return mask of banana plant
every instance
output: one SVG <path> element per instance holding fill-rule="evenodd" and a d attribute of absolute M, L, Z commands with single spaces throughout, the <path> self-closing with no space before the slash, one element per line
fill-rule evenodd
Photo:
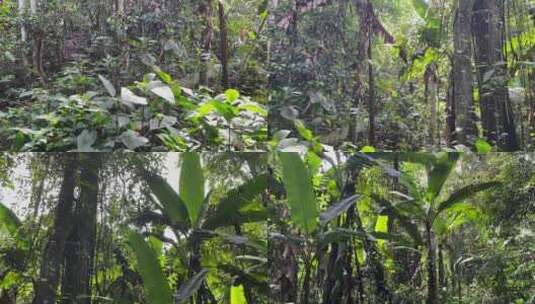
<path fill-rule="evenodd" d="M 416 153 L 406 154 L 397 154 L 398 159 L 402 161 L 421 164 L 425 167 L 427 174 L 427 184 L 422 184 L 409 174 L 402 173 L 400 177 L 400 183 L 406 187 L 408 194 L 396 193 L 403 199 L 399 203 L 394 203 L 378 195 L 372 195 L 374 200 L 384 208 L 390 217 L 397 219 L 399 223 L 413 239 L 415 246 L 425 245 L 427 248 L 428 288 L 427 303 L 438 303 L 438 291 L 436 279 L 436 246 L 434 238 L 436 225 L 442 214 L 451 209 L 480 192 L 500 185 L 501 183 L 496 181 L 480 183 L 473 183 L 462 187 L 450 193 L 445 193 L 445 184 L 460 157 L 460 153 L 420 154 Z M 396 155 L 377 154 L 378 157 L 391 158 Z M 425 236 L 423 238 L 419 229 L 422 225 Z"/>
<path fill-rule="evenodd" d="M 164 223 L 174 231 L 177 240 L 185 239 L 189 249 L 190 257 L 189 261 L 183 261 L 183 265 L 189 264 L 191 280 L 202 273 L 200 261 L 200 246 L 202 241 L 208 238 L 217 237 L 232 243 L 251 247 L 257 250 L 261 250 L 262 246 L 242 236 L 229 234 L 221 231 L 217 228 L 229 227 L 235 227 L 245 223 L 260 222 L 267 220 L 267 212 L 256 198 L 267 189 L 267 174 L 258 175 L 246 181 L 239 186 L 227 192 L 213 208 L 210 204 L 211 192 L 207 192 L 205 188 L 205 182 L 199 154 L 190 152 L 181 154 L 181 168 L 178 194 L 164 178 L 158 175 L 150 174 L 145 175 L 152 194 L 156 197 L 161 214 L 151 213 L 148 218 L 157 223 Z M 233 274 L 239 277 L 238 281 L 260 290 L 269 290 L 263 281 L 255 277 L 256 273 L 244 273 L 239 269 L 233 269 Z M 209 292 L 200 282 L 198 286 L 199 291 Z"/>

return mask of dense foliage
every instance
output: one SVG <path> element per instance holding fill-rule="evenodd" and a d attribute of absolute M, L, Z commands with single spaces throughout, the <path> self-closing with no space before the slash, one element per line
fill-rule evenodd
<path fill-rule="evenodd" d="M 474 148 L 476 143 L 484 141 L 500 151 L 515 151 L 521 149 L 532 149 L 534 123 L 533 90 L 534 35 L 533 10 L 535 2 L 528 0 L 429 0 L 371 0 L 339 1 L 315 0 L 311 1 L 281 1 L 272 9 L 273 21 L 269 30 L 272 41 L 271 84 L 273 97 L 270 104 L 270 128 L 275 137 L 278 130 L 297 132 L 296 121 L 300 122 L 317 135 L 321 142 L 339 149 L 355 151 L 365 146 L 374 146 L 377 150 L 412 151 Z"/>
<path fill-rule="evenodd" d="M 454 153 L 424 154 L 408 153 L 337 155 L 336 161 L 327 156 L 322 159 L 309 154 L 303 162 L 298 154 L 282 153 L 275 156 L 275 185 L 271 193 L 274 205 L 270 227 L 270 276 L 273 297 L 280 303 L 530 303 L 535 300 L 534 262 L 535 192 L 534 160 L 532 155 L 513 154 L 465 155 Z"/>
<path fill-rule="evenodd" d="M 0 195 L 5 196 L 0 204 L 0 303 L 233 303 L 266 303 L 269 290 L 267 279 L 266 209 L 263 197 L 267 187 L 266 164 L 261 154 L 211 154 L 204 157 L 192 152 L 180 155 L 180 174 L 169 154 L 104 154 L 100 153 L 60 154 L 26 154 L 15 159 L 8 155 L 2 155 L 0 164 L 8 163 L 0 172 L 2 180 L 11 180 L 11 186 L 2 186 Z M 16 191 L 23 191 L 18 203 Z M 21 178 L 7 178 L 7 174 Z"/>
<path fill-rule="evenodd" d="M 201 1 L 188 4 L 174 1 L 138 1 L 120 0 L 113 2 L 91 1 L 8 1 L 0 2 L 0 146 L 2 150 L 27 151 L 89 151 L 134 150 L 138 151 L 245 150 L 262 150 L 267 136 L 266 73 L 264 69 L 266 40 L 263 36 L 267 15 L 265 1 Z"/>

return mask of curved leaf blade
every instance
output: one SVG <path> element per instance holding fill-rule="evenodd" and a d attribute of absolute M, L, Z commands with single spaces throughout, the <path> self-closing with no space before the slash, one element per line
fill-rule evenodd
<path fill-rule="evenodd" d="M 376 195 L 372 195 L 372 198 L 385 208 L 389 215 L 398 219 L 400 224 L 407 232 L 413 239 L 417 246 L 423 244 L 423 241 L 417 225 L 412 222 L 411 219 L 398 210 L 394 205 L 387 200 L 380 197 Z"/>
<path fill-rule="evenodd" d="M 445 210 L 446 210 L 452 207 L 466 199 L 482 191 L 501 185 L 501 182 L 492 181 L 494 182 L 489 182 L 476 184 L 472 184 L 461 188 L 456 191 L 449 196 L 449 198 L 442 202 L 437 209 L 435 217 Z"/>
<path fill-rule="evenodd" d="M 15 236 L 19 228 L 22 224 L 22 223 L 12 210 L 0 202 L 0 227 L 3 226 L 8 231 L 11 236 Z"/>
<path fill-rule="evenodd" d="M 340 215 L 345 212 L 358 200 L 360 196 L 359 194 L 355 194 L 342 200 L 335 204 L 330 206 L 326 211 L 322 212 L 319 216 L 320 224 L 324 225 L 334 218 Z"/>
<path fill-rule="evenodd" d="M 183 303 L 189 298 L 199 289 L 205 278 L 208 273 L 208 270 L 204 269 L 198 273 L 196 274 L 180 287 L 176 297 L 176 302 L 179 303 Z"/>
<path fill-rule="evenodd" d="M 170 218 L 173 223 L 180 226 L 185 229 L 190 227 L 190 223 L 187 209 L 185 204 L 181 198 L 162 176 L 156 175 L 148 174 L 147 179 L 148 184 L 151 190 L 158 200 L 162 205 L 164 213 Z"/>
<path fill-rule="evenodd" d="M 279 157 L 282 164 L 282 175 L 283 183 L 286 189 L 288 204 L 289 204 L 291 217 L 296 226 L 309 234 L 315 230 L 317 226 L 318 209 L 316 200 L 311 181 L 310 175 L 305 165 L 297 153 L 289 153 L 279 152 Z"/>
<path fill-rule="evenodd" d="M 212 230 L 216 228 L 235 224 L 236 223 L 242 223 L 248 219 L 245 215 L 251 215 L 251 219 L 259 219 L 259 216 L 265 215 L 264 221 L 267 217 L 265 210 L 253 210 L 241 211 L 239 210 L 246 206 L 261 193 L 267 189 L 268 183 L 268 174 L 262 174 L 251 179 L 239 186 L 229 191 L 220 201 L 214 214 L 208 218 L 204 226 L 207 229 Z"/>
<path fill-rule="evenodd" d="M 180 174 L 179 187 L 179 193 L 185 204 L 188 212 L 191 223 L 196 223 L 203 205 L 205 194 L 205 182 L 200 160 L 199 154 L 194 152 L 186 152 L 181 154 L 182 161 Z"/>
<path fill-rule="evenodd" d="M 161 268 L 156 254 L 145 241 L 142 236 L 135 232 L 129 231 L 127 234 L 129 244 L 133 250 L 137 261 L 137 268 L 143 280 L 143 286 L 148 303 L 161 304 L 171 304 L 173 297 L 171 290 Z"/>

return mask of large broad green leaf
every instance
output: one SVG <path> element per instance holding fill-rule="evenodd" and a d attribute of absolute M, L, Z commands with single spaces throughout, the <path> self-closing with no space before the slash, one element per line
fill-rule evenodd
<path fill-rule="evenodd" d="M 147 180 L 150 188 L 164 208 L 164 212 L 171 220 L 175 224 L 184 229 L 190 228 L 190 223 L 188 215 L 188 210 L 184 202 L 171 186 L 168 183 L 165 179 L 158 175 L 147 174 Z"/>
<path fill-rule="evenodd" d="M 282 165 L 282 178 L 286 190 L 288 202 L 290 209 L 291 218 L 295 225 L 307 233 L 311 233 L 316 229 L 318 213 L 317 204 L 312 185 L 310 175 L 305 165 L 297 153 L 285 153 L 281 152 L 279 155 Z"/>
<path fill-rule="evenodd" d="M 19 219 L 14 213 L 14 212 L 4 205 L 5 204 L 0 203 L 0 228 L 3 227 L 8 231 L 11 236 L 15 236 L 18 230 L 21 225 L 21 221 Z"/>
<path fill-rule="evenodd" d="M 376 201 L 383 207 L 384 207 L 389 215 L 394 218 L 397 218 L 400 224 L 414 240 L 416 246 L 423 244 L 422 238 L 420 233 L 416 224 L 412 222 L 410 218 L 395 207 L 392 203 L 385 199 L 376 195 L 372 195 L 372 198 Z"/>
<path fill-rule="evenodd" d="M 190 219 L 193 224 L 197 222 L 200 212 L 202 208 L 205 195 L 205 183 L 199 154 L 194 152 L 181 153 L 182 160 L 180 176 L 179 189 L 180 196 L 183 200 L 187 208 Z"/>
<path fill-rule="evenodd" d="M 486 183 L 472 184 L 461 188 L 449 196 L 449 198 L 442 202 L 437 209 L 435 217 L 439 215 L 441 212 L 450 208 L 481 191 L 483 191 L 502 184 L 499 182 L 488 182 Z"/>
<path fill-rule="evenodd" d="M 427 198 L 429 202 L 432 202 L 440 193 L 445 182 L 449 176 L 451 172 L 455 166 L 456 162 L 459 158 L 460 153 L 444 153 L 429 169 L 428 177 Z"/>
<path fill-rule="evenodd" d="M 154 250 L 153 251 L 144 240 L 142 236 L 135 232 L 129 231 L 127 235 L 129 244 L 133 250 L 137 261 L 137 268 L 143 280 L 143 286 L 147 302 L 157 304 L 169 304 L 173 303 L 173 296 L 170 288 L 162 270 L 157 256 Z"/>
<path fill-rule="evenodd" d="M 205 278 L 208 273 L 208 270 L 204 269 L 198 273 L 196 274 L 180 287 L 176 297 L 176 303 L 183 303 L 191 297 L 200 287 Z"/>
<path fill-rule="evenodd" d="M 246 299 L 243 285 L 238 285 L 240 286 L 233 286 L 231 287 L 231 291 L 230 304 L 247 304 L 247 300 Z"/>
<path fill-rule="evenodd" d="M 268 182 L 267 184 L 268 177 L 266 173 L 255 177 L 234 189 L 230 190 L 220 201 L 214 214 L 209 217 L 206 221 L 204 227 L 212 230 L 219 227 L 245 222 L 243 221 L 248 219 L 242 216 L 248 214 L 253 215 L 266 214 L 263 209 L 239 210 L 250 203 L 261 193 L 267 189 Z"/>

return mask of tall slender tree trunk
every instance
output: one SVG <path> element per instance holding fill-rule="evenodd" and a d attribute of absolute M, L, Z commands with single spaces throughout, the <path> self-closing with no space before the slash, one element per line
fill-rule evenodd
<path fill-rule="evenodd" d="M 471 146 L 476 135 L 476 130 L 473 118 L 474 114 L 473 107 L 473 85 L 472 64 L 471 21 L 473 2 L 475 0 L 459 0 L 459 5 L 456 12 L 456 16 L 454 26 L 454 43 L 453 66 L 453 98 L 455 106 L 456 139 L 458 144 Z"/>
<path fill-rule="evenodd" d="M 24 0 L 18 0 L 18 6 L 19 14 L 20 16 L 24 15 L 26 8 L 26 1 Z M 21 27 L 21 40 L 22 42 L 26 42 L 27 40 L 27 30 L 23 20 L 22 18 Z"/>
<path fill-rule="evenodd" d="M 508 77 L 506 63 L 503 52 L 504 36 L 503 11 L 504 5 L 502 0 L 476 0 L 474 4 L 473 19 L 474 38 L 476 49 L 475 56 L 478 73 L 483 132 L 485 137 L 492 143 L 497 143 L 503 150 L 514 151 L 518 149 L 518 145 L 512 108 L 509 98 L 507 84 Z"/>
<path fill-rule="evenodd" d="M 212 15 L 212 8 L 213 10 L 212 0 L 201 0 L 199 5 L 198 12 L 201 19 L 201 23 L 203 24 L 204 28 L 202 32 L 201 41 L 200 69 L 199 74 L 199 84 L 204 86 L 208 84 L 208 66 L 210 61 L 211 55 L 212 38 L 213 34 Z"/>
<path fill-rule="evenodd" d="M 446 100 L 447 103 L 446 108 L 446 121 L 444 133 L 444 138 L 448 147 L 453 147 L 455 140 L 455 104 L 453 94 L 453 70 L 450 74 Z"/>
<path fill-rule="evenodd" d="M 91 279 L 93 267 L 96 233 L 96 219 L 99 188 L 99 173 L 102 160 L 98 153 L 85 153 L 80 155 L 80 162 L 81 166 L 80 175 L 80 200 L 75 209 L 74 216 L 74 226 L 69 237 L 65 252 L 65 267 L 64 278 L 62 286 L 62 303 L 66 304 L 70 303 L 74 304 L 91 303 Z"/>
<path fill-rule="evenodd" d="M 428 104 L 430 113 L 429 122 L 429 143 L 433 149 L 435 145 L 435 136 L 437 128 L 437 103 L 438 99 L 437 97 L 438 83 L 437 68 L 435 63 L 427 65 L 426 71 L 424 76 L 425 80 L 425 94 L 426 100 Z"/>
<path fill-rule="evenodd" d="M 427 253 L 428 288 L 428 292 L 427 297 L 426 304 L 433 304 L 438 303 L 438 292 L 437 288 L 436 267 L 436 254 L 435 249 L 434 238 L 432 228 L 432 223 L 426 221 L 426 243 L 428 252 Z"/>
<path fill-rule="evenodd" d="M 373 147 L 376 142 L 375 126 L 376 108 L 376 103 L 375 80 L 373 72 L 372 55 L 372 36 L 371 24 L 369 24 L 370 29 L 369 31 L 370 35 L 368 37 L 369 40 L 368 45 L 368 105 L 369 121 L 368 140 L 368 144 Z"/>
<path fill-rule="evenodd" d="M 227 23 L 226 16 L 223 3 L 219 0 L 218 5 L 219 18 L 220 36 L 220 56 L 222 68 L 221 84 L 224 89 L 229 89 L 228 60 L 228 38 Z"/>
<path fill-rule="evenodd" d="M 66 240 L 71 230 L 72 223 L 71 219 L 74 200 L 74 193 L 76 174 L 76 154 L 63 154 L 63 179 L 54 216 L 54 225 L 42 256 L 40 275 L 36 283 L 35 290 L 35 296 L 33 300 L 33 304 L 56 304 L 56 294 L 60 278 L 60 271 L 64 256 L 64 252 Z"/>

